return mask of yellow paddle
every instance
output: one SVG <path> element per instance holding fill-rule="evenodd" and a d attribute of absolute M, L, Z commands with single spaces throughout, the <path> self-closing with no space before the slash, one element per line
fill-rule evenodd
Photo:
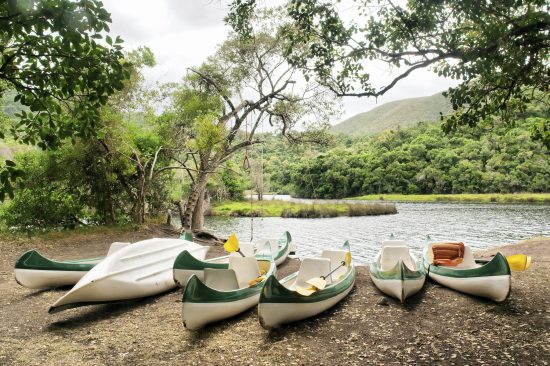
<path fill-rule="evenodd" d="M 349 268 L 351 264 L 351 253 L 346 251 L 344 260 L 342 261 L 340 265 L 326 275 L 318 277 L 312 278 L 305 282 L 311 286 L 309 288 L 305 288 L 300 286 L 296 286 L 296 291 L 300 294 L 304 296 L 309 296 L 315 292 L 319 290 L 323 290 L 327 285 L 326 278 L 343 266 L 347 266 Z"/>
<path fill-rule="evenodd" d="M 523 254 L 514 254 L 516 255 L 511 255 L 506 257 L 507 260 L 509 265 L 510 269 L 514 271 L 522 271 L 526 270 L 530 267 L 531 263 L 531 257 Z"/>
<path fill-rule="evenodd" d="M 240 251 L 238 239 L 234 233 L 232 233 L 224 245 L 224 249 L 228 252 L 231 253 L 235 252 L 239 253 L 242 257 L 246 256 Z"/>

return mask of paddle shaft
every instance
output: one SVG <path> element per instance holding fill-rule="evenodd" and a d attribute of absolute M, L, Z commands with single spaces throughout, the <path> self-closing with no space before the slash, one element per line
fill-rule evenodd
<path fill-rule="evenodd" d="M 344 261 L 342 261 L 340 265 L 336 268 L 327 274 L 327 275 L 322 276 L 320 277 L 324 280 L 340 268 L 346 265 L 346 262 Z"/>

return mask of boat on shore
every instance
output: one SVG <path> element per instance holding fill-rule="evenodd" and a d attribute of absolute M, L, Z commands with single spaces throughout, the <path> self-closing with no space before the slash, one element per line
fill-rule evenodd
<path fill-rule="evenodd" d="M 410 251 L 405 242 L 400 240 L 389 240 L 382 243 L 382 248 L 374 260 L 370 263 L 369 268 L 370 277 L 377 288 L 384 293 L 403 302 L 409 297 L 417 293 L 423 287 L 426 276 L 422 260 L 417 259 Z"/>
<path fill-rule="evenodd" d="M 506 257 L 499 252 L 490 260 L 485 263 L 477 263 L 469 246 L 458 243 L 430 243 L 424 248 L 423 263 L 429 277 L 440 284 L 460 292 L 490 299 L 496 302 L 501 302 L 507 299 L 511 290 L 511 272 Z"/>
<path fill-rule="evenodd" d="M 99 257 L 60 261 L 48 258 L 44 256 L 36 250 L 29 250 L 23 254 L 16 262 L 14 272 L 16 282 L 22 286 L 32 289 L 44 289 L 75 285 L 84 275 L 106 257 Z M 131 243 L 115 242 L 110 245 L 107 255 L 108 256 L 129 245 Z"/>
<path fill-rule="evenodd" d="M 349 243 L 347 241 L 340 250 L 324 250 L 319 258 L 306 258 L 302 261 L 299 271 L 292 274 L 279 281 L 273 275 L 268 278 L 262 290 L 259 301 L 258 312 L 260 324 L 268 330 L 289 323 L 312 317 L 334 306 L 349 294 L 355 283 L 356 271 L 351 259 Z M 327 284 L 321 288 L 315 288 L 311 283 L 317 284 L 320 279 Z M 343 262 L 347 265 L 342 266 Z M 349 258 L 349 262 L 345 258 Z"/>
<path fill-rule="evenodd" d="M 50 307 L 49 312 L 54 313 L 67 309 L 81 306 L 104 303 L 123 301 L 160 294 L 176 287 L 172 274 L 173 263 L 176 257 L 181 251 L 186 250 L 200 258 L 204 258 L 209 248 L 189 241 L 180 239 L 156 238 L 137 242 L 128 246 L 107 257 L 85 274 L 71 290 L 59 299 Z"/>
<path fill-rule="evenodd" d="M 204 281 L 204 269 L 227 269 L 230 256 L 239 255 L 235 253 L 205 260 L 199 259 L 191 253 L 184 251 L 179 254 L 174 263 L 173 273 L 174 281 L 181 287 L 185 287 L 191 276 L 195 275 L 199 280 Z M 287 258 L 291 250 L 292 240 L 291 234 L 287 231 L 278 239 L 260 239 L 256 248 L 264 248 L 267 244 L 270 249 L 272 258 L 277 266 L 284 262 Z M 252 244 L 248 244 L 240 243 L 240 249 L 245 256 L 256 256 L 256 251 Z"/>
<path fill-rule="evenodd" d="M 204 273 L 204 282 L 195 275 L 191 276 L 184 290 L 182 300 L 182 318 L 185 328 L 191 330 L 199 329 L 207 324 L 222 320 L 239 314 L 258 304 L 260 293 L 268 277 L 276 275 L 276 265 L 269 255 L 261 256 L 256 254 L 256 257 L 231 256 L 226 269 L 217 269 L 205 268 Z"/>

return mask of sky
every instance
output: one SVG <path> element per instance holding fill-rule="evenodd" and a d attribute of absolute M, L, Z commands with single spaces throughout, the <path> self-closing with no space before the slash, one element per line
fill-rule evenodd
<path fill-rule="evenodd" d="M 124 40 L 126 49 L 134 49 L 142 45 L 150 47 L 156 57 L 157 65 L 153 68 L 145 71 L 147 83 L 152 84 L 172 81 L 177 83 L 185 76 L 187 68 L 201 64 L 206 58 L 214 53 L 216 49 L 224 40 L 229 31 L 223 20 L 228 11 L 227 2 L 218 0 L 103 0 L 104 6 L 112 15 L 111 34 L 121 36 Z M 400 99 L 432 95 L 456 84 L 456 81 L 441 78 L 427 70 L 417 70 L 379 99 L 350 97 L 343 98 L 343 114 L 331 123 L 336 123 L 359 113 L 364 112 L 384 103 Z M 384 66 L 371 65 L 372 78 L 382 85 L 391 80 L 393 73 Z M 263 5 L 276 5 L 282 2 L 277 0 L 271 1 L 265 0 Z M 344 12 L 352 10 L 348 7 Z"/>

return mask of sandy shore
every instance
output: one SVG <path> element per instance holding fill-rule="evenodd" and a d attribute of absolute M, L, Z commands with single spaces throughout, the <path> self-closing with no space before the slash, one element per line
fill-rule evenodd
<path fill-rule="evenodd" d="M 52 258 L 67 259 L 76 257 L 102 255 L 112 241 L 135 241 L 156 236 L 166 236 L 167 232 L 154 228 L 128 232 L 109 231 L 93 233 L 30 238 L 26 240 L 0 240 L 0 365 L 302 365 L 378 365 L 423 364 L 476 365 L 481 364 L 550 365 L 550 239 L 537 239 L 499 248 L 504 254 L 523 253 L 533 255 L 533 266 L 527 271 L 513 274 L 512 295 L 504 304 L 497 304 L 458 293 L 428 281 L 422 291 L 404 306 L 383 296 L 373 285 L 364 266 L 359 268 L 356 286 L 348 298 L 333 309 L 313 319 L 268 332 L 259 326 L 255 309 L 227 321 L 210 326 L 199 332 L 187 332 L 181 325 L 181 289 L 160 296 L 118 304 L 90 306 L 49 315 L 46 310 L 65 290 L 35 291 L 20 287 L 13 278 L 13 263 L 24 250 L 36 248 Z M 292 259 L 279 270 L 280 277 L 297 269 L 298 261 Z M 209 255 L 214 256 L 222 252 L 221 246 L 214 246 Z M 488 256 L 497 250 L 483 252 Z"/>

